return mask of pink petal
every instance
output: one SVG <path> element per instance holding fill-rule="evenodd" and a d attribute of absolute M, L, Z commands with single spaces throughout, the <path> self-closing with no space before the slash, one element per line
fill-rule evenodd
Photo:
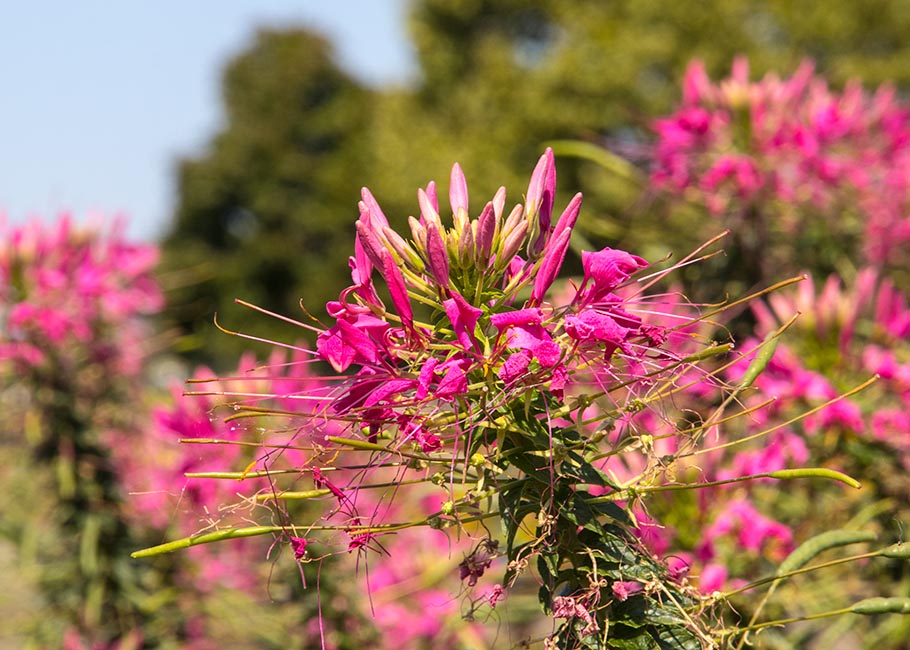
<path fill-rule="evenodd" d="M 467 212 L 468 210 L 468 189 L 466 179 L 460 165 L 456 162 L 452 168 L 450 182 L 450 202 L 453 214 L 457 214 L 460 208 Z"/>

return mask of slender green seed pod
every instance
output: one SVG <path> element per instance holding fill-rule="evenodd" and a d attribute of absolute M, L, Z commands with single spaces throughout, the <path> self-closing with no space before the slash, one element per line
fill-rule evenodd
<path fill-rule="evenodd" d="M 771 360 L 776 350 L 779 339 L 779 337 L 774 333 L 764 340 L 755 357 L 747 368 L 737 389 L 738 392 L 749 387 L 765 369 Z"/>
<path fill-rule="evenodd" d="M 903 542 L 892 545 L 881 552 L 882 557 L 894 559 L 910 559 L 910 543 L 901 543 Z"/>
<path fill-rule="evenodd" d="M 812 478 L 814 477 L 831 479 L 841 482 L 858 489 L 861 487 L 860 483 L 851 477 L 838 471 L 825 468 L 799 468 L 795 469 L 786 469 L 768 473 L 767 476 L 771 478 L 780 479 Z"/>
<path fill-rule="evenodd" d="M 143 558 L 167 553 L 197 545 L 205 544 L 230 539 L 257 536 L 278 532 L 284 529 L 279 526 L 258 526 L 217 531 L 183 538 L 131 553 L 131 558 Z"/>
<path fill-rule="evenodd" d="M 854 604 L 849 610 L 853 613 L 865 615 L 884 614 L 910 614 L 910 597 L 872 597 L 874 598 L 865 599 Z"/>
<path fill-rule="evenodd" d="M 710 358 L 716 356 L 724 354 L 732 350 L 734 346 L 729 343 L 722 344 L 714 344 L 698 352 L 688 355 L 681 360 L 686 363 L 692 363 Z"/>
<path fill-rule="evenodd" d="M 867 531 L 834 530 L 822 533 L 811 538 L 802 544 L 786 557 L 780 565 L 777 574 L 779 575 L 786 574 L 801 568 L 817 555 L 829 549 L 864 542 L 874 541 L 876 537 L 874 533 Z"/>

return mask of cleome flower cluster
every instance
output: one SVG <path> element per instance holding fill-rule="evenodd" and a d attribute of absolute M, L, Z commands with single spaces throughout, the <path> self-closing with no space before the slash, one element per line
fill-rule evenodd
<path fill-rule="evenodd" d="M 415 441 L 424 452 L 436 451 L 444 445 L 460 445 L 463 434 L 472 430 L 518 394 L 536 386 L 560 399 L 584 366 L 588 378 L 593 368 L 619 373 L 611 361 L 614 355 L 638 358 L 660 341 L 662 334 L 629 311 L 615 290 L 648 263 L 638 257 L 613 248 L 581 253 L 585 278 L 565 305 L 553 305 L 546 297 L 564 262 L 581 205 L 581 194 L 575 196 L 555 223 L 551 219 L 556 180 L 552 150 L 547 150 L 537 165 L 529 185 L 526 202 L 505 213 L 506 193 L 502 187 L 474 221 L 468 215 L 468 188 L 459 165 L 453 166 L 450 193 L 453 227 L 443 226 L 434 182 L 419 192 L 420 218 L 409 217 L 412 238 L 409 242 L 394 231 L 370 191 L 363 189 L 354 255 L 350 260 L 354 284 L 327 306 L 336 323 L 318 335 L 317 354 L 340 373 L 356 367 L 331 405 L 336 415 L 351 415 L 373 440 L 391 427 L 397 431 L 397 444 Z M 374 270 L 386 282 L 391 310 L 380 298 L 373 280 Z M 462 408 L 466 400 L 482 402 L 484 407 Z"/>
<path fill-rule="evenodd" d="M 555 219 L 556 175 L 553 154 L 548 148 L 535 167 L 523 203 L 508 209 L 503 187 L 471 218 L 467 183 L 459 165 L 453 166 L 450 184 L 451 226 L 444 225 L 434 182 L 418 192 L 419 216 L 409 218 L 410 238 L 395 231 L 370 191 L 363 189 L 351 268 L 352 284 L 326 307 L 334 322 L 320 327 L 280 317 L 317 333 L 315 349 L 277 344 L 296 351 L 292 362 L 273 365 L 275 385 L 256 390 L 242 376 L 219 379 L 211 391 L 192 391 L 232 400 L 231 423 L 258 422 L 267 415 L 290 421 L 280 428 L 250 427 L 251 440 L 212 440 L 259 450 L 253 462 L 235 471 L 193 472 L 193 477 L 265 481 L 268 485 L 244 500 L 266 509 L 269 524 L 237 528 L 209 526 L 209 531 L 137 553 L 143 555 L 232 538 L 271 534 L 302 565 L 349 553 L 373 566 L 374 576 L 396 566 L 393 591 L 405 588 L 400 568 L 411 564 L 393 558 L 421 528 L 439 545 L 441 532 L 463 557 L 456 570 L 468 618 L 490 616 L 501 601 L 533 593 L 548 616 L 549 629 L 528 628 L 527 635 L 554 647 L 613 647 L 617 643 L 663 643 L 675 647 L 712 647 L 722 631 L 713 629 L 715 604 L 690 584 L 686 572 L 667 565 L 647 542 L 662 525 L 648 516 L 645 496 L 674 480 L 676 456 L 697 446 L 713 419 L 692 423 L 674 407 L 674 396 L 703 389 L 713 395 L 723 383 L 699 363 L 732 349 L 705 336 L 699 309 L 676 294 L 647 294 L 672 268 L 640 277 L 648 262 L 623 250 L 580 251 L 582 276 L 574 282 L 556 282 L 569 253 L 583 198 L 576 194 Z M 628 426 L 650 412 L 655 427 Z M 313 368 L 327 365 L 335 372 L 320 376 Z M 250 508 L 245 521 L 264 511 Z"/>

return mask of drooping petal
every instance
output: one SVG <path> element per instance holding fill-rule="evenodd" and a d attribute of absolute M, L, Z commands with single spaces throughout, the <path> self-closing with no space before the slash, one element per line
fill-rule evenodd
<path fill-rule="evenodd" d="M 418 384 L 415 397 L 419 400 L 425 399 L 428 394 L 430 385 L 434 377 L 436 368 L 440 361 L 435 357 L 430 357 L 423 363 L 417 380 Z"/>
<path fill-rule="evenodd" d="M 477 322 L 482 314 L 481 310 L 468 303 L 459 293 L 453 292 L 452 297 L 442 302 L 452 326 L 456 337 L 463 348 L 470 349 L 474 347 L 474 332 Z"/>
<path fill-rule="evenodd" d="M 383 269 L 383 275 L 386 280 L 392 302 L 398 315 L 401 319 L 404 326 L 410 330 L 413 330 L 413 314 L 410 300 L 402 273 L 392 258 L 387 252 L 383 251 L 382 255 Z"/>
<path fill-rule="evenodd" d="M 467 378 L 462 368 L 458 365 L 452 364 L 447 369 L 435 392 L 435 396 L 441 399 L 451 398 L 464 394 L 467 390 Z"/>
<path fill-rule="evenodd" d="M 508 386 L 525 375 L 530 364 L 531 358 L 531 354 L 526 350 L 521 350 L 510 355 L 503 364 L 498 373 L 499 378 Z"/>
<path fill-rule="evenodd" d="M 354 325 L 343 320 L 337 321 L 337 326 L 345 345 L 349 346 L 355 350 L 363 359 L 370 363 L 376 363 L 379 359 L 379 351 L 375 342 L 371 339 L 367 333 Z"/>
<path fill-rule="evenodd" d="M 605 355 L 608 359 L 617 348 L 627 348 L 626 341 L 630 333 L 629 329 L 622 326 L 609 316 L 590 309 L 586 309 L 579 315 L 569 314 L 565 320 L 565 331 L 573 339 L 584 342 L 598 342 L 604 344 Z"/>
<path fill-rule="evenodd" d="M 538 325 L 542 322 L 543 312 L 538 308 L 525 308 L 527 309 L 514 310 L 491 315 L 491 323 L 500 330 L 512 325 Z"/>
<path fill-rule="evenodd" d="M 619 285 L 624 282 L 637 270 L 648 266 L 648 262 L 642 258 L 620 250 L 605 248 L 597 252 L 582 251 L 582 261 L 584 272 L 584 283 L 591 285 L 584 296 L 583 303 L 588 304 L 595 302 L 610 293 Z"/>
<path fill-rule="evenodd" d="M 345 371 L 353 362 L 356 356 L 356 350 L 352 347 L 346 344 L 339 327 L 335 326 L 321 333 L 317 338 L 317 352 L 321 358 L 329 363 L 335 371 L 340 373 Z"/>

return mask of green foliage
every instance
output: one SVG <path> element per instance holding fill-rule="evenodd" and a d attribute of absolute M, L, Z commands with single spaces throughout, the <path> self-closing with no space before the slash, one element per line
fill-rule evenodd
<path fill-rule="evenodd" d="M 495 182 L 519 189 L 543 142 L 559 139 L 604 140 L 634 160 L 653 117 L 667 111 L 679 96 L 678 83 L 687 61 L 700 56 L 713 77 L 726 72 L 734 55 L 746 54 L 757 76 L 771 69 L 787 74 L 805 57 L 815 58 L 821 71 L 836 85 L 858 75 L 870 86 L 890 79 L 902 86 L 910 82 L 906 34 L 910 26 L 910 10 L 905 2 L 727 1 L 669 3 L 649 0 L 559 2 L 555 0 L 422 0 L 411 7 L 410 26 L 421 75 L 410 88 L 369 90 L 339 70 L 324 39 L 302 30 L 261 31 L 253 47 L 233 60 L 224 74 L 225 126 L 200 156 L 182 161 L 178 171 L 179 206 L 164 245 L 168 283 L 173 287 L 170 315 L 187 335 L 184 346 L 209 362 L 233 358 L 240 347 L 208 336 L 215 311 L 226 328 L 286 339 L 289 331 L 265 324 L 231 302 L 237 297 L 282 313 L 299 313 L 298 299 L 315 315 L 344 286 L 359 183 L 367 177 L 394 227 L 401 227 L 413 204 L 412 194 L 403 190 L 446 175 L 452 160 L 459 160 L 481 196 L 493 195 Z M 562 186 L 585 190 L 588 218 L 578 225 L 587 240 L 630 248 L 651 259 L 688 248 L 699 214 L 677 215 L 671 223 L 658 213 L 646 214 L 636 180 L 576 160 L 561 166 Z"/>
<path fill-rule="evenodd" d="M 164 243 L 166 269 L 182 272 L 179 281 L 171 274 L 171 317 L 183 327 L 185 333 L 210 339 L 215 312 L 227 328 L 281 338 L 281 328 L 263 331 L 260 319 L 232 304 L 234 298 L 242 298 L 263 307 L 288 313 L 301 313 L 297 301 L 304 296 L 307 308 L 319 313 L 327 300 L 334 298 L 349 276 L 346 264 L 359 187 L 365 165 L 364 139 L 368 123 L 369 93 L 336 67 L 324 39 L 305 32 L 261 31 L 253 48 L 230 63 L 224 77 L 225 129 L 215 137 L 202 157 L 181 162 L 178 174 L 180 201 L 173 227 Z M 227 359 L 238 351 L 219 338 L 216 345 Z"/>

